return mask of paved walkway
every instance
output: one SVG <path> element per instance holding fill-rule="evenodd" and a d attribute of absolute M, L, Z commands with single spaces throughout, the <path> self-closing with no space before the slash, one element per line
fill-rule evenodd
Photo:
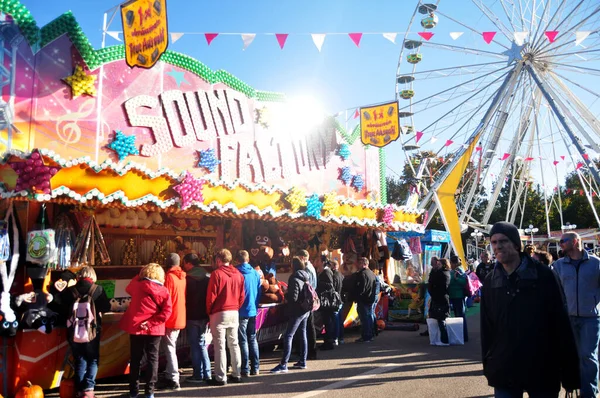
<path fill-rule="evenodd" d="M 261 375 L 248 378 L 241 384 L 232 384 L 222 387 L 210 387 L 203 385 L 182 384 L 182 390 L 177 392 L 157 392 L 156 397 L 293 397 L 304 398 L 321 396 L 329 398 L 344 397 L 394 397 L 401 393 L 402 397 L 489 397 L 493 392 L 482 375 L 480 356 L 479 315 L 476 309 L 469 318 L 470 342 L 464 346 L 436 347 L 430 346 L 428 338 L 419 336 L 419 332 L 385 331 L 372 343 L 364 344 L 350 342 L 359 336 L 357 330 L 347 333 L 347 343 L 331 351 L 319 352 L 319 360 L 309 361 L 307 370 L 290 371 L 286 374 L 272 375 L 267 372 L 278 363 L 282 351 L 261 354 Z M 126 396 L 127 390 L 126 378 L 122 377 L 114 380 L 100 380 L 96 393 L 98 397 Z M 183 369 L 182 381 L 191 374 L 191 369 Z M 47 397 L 58 396 L 50 393 Z"/>

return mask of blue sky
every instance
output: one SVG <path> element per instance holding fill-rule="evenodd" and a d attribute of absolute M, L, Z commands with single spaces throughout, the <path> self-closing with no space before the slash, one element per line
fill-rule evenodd
<path fill-rule="evenodd" d="M 356 107 L 393 100 L 395 96 L 395 81 L 402 41 L 418 0 L 255 0 L 251 1 L 231 0 L 167 0 L 169 32 L 256 33 L 256 40 L 244 51 L 240 35 L 220 35 L 208 46 L 203 35 L 186 34 L 175 43 L 169 43 L 169 49 L 192 56 L 214 70 L 224 69 L 257 89 L 284 93 L 289 97 L 307 96 L 316 98 L 330 114 L 348 109 L 351 125 L 354 121 L 351 115 Z M 95 48 L 100 48 L 103 13 L 119 4 L 110 0 L 22 0 L 41 27 L 70 9 Z M 425 97 L 444 87 L 465 84 L 459 89 L 426 104 L 432 106 L 415 119 L 415 131 L 422 130 L 452 106 L 478 87 L 468 82 L 474 75 L 456 74 L 448 79 L 420 75 L 415 84 L 415 99 Z M 431 31 L 437 34 L 432 41 L 499 53 L 510 47 L 510 43 L 498 33 L 495 44 L 485 45 L 481 36 L 442 16 L 437 27 Z M 465 54 L 429 48 L 423 51 L 423 60 L 415 70 L 428 70 L 450 66 L 475 64 L 499 60 L 480 54 Z M 452 138 L 458 145 L 466 140 L 480 120 L 480 116 L 475 116 L 457 137 L 452 136 L 447 126 L 461 125 L 463 121 L 457 115 L 430 128 L 420 143 L 424 149 L 440 150 L 447 138 Z M 495 26 L 467 1 L 447 0 L 442 2 L 448 14 L 480 32 L 497 30 Z M 404 160 L 400 141 L 387 146 L 388 165 L 397 172 L 401 171 Z M 320 54 L 312 42 L 310 33 L 329 33 Z M 475 109 L 494 92 L 491 78 L 481 87 L 489 87 L 471 106 Z M 283 51 L 279 48 L 275 36 L 265 33 L 286 33 L 290 35 Z M 348 36 L 347 32 L 380 33 L 364 35 L 358 49 Z M 381 36 L 382 32 L 399 32 L 395 45 Z M 423 31 L 419 23 L 422 16 L 418 14 L 410 37 L 417 39 L 416 32 Z M 121 21 L 118 13 L 108 30 L 121 31 Z M 451 31 L 467 31 L 460 39 L 454 41 L 448 36 Z M 553 155 L 540 154 L 546 158 L 538 170 L 551 163 Z M 411 74 L 412 66 L 403 61 L 403 74 Z M 513 136 L 507 134 L 501 147 L 507 148 Z M 121 44 L 113 38 L 106 37 L 106 45 Z M 455 152 L 458 147 L 442 148 L 442 153 Z M 499 14 L 497 2 L 488 2 Z M 594 99 L 595 115 L 599 105 Z M 591 0 L 586 7 L 594 7 Z M 502 156 L 502 148 L 496 156 Z"/>

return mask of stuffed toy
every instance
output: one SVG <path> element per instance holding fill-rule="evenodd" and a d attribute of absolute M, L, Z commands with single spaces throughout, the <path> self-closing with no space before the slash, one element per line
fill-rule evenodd
<path fill-rule="evenodd" d="M 43 333 L 51 333 L 58 320 L 58 314 L 52 310 L 48 308 L 48 304 L 53 301 L 53 295 L 47 292 L 45 284 L 45 277 L 39 277 L 43 271 L 47 272 L 47 268 L 35 267 L 28 267 L 28 273 L 32 281 L 33 288 L 33 292 L 23 294 L 17 297 L 15 301 L 16 306 L 20 308 L 23 307 L 23 313 L 21 319 L 21 324 L 24 329 L 36 329 Z"/>
<path fill-rule="evenodd" d="M 24 248 L 24 243 L 20 237 L 18 226 L 17 214 L 13 209 L 13 204 L 11 203 L 6 214 L 5 220 L 0 222 L 0 280 L 1 284 L 0 295 L 0 336 L 11 337 L 15 336 L 19 325 L 12 296 L 10 294 L 10 289 L 14 280 L 21 252 Z"/>

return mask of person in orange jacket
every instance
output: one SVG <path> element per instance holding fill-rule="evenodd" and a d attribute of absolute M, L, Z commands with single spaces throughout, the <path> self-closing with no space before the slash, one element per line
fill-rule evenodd
<path fill-rule="evenodd" d="M 131 296 L 131 302 L 119 324 L 120 328 L 130 335 L 130 355 L 129 394 L 130 398 L 137 398 L 139 393 L 140 364 L 143 356 L 146 355 L 150 371 L 146 373 L 145 398 L 154 398 L 154 389 L 158 374 L 158 367 L 159 347 L 161 338 L 165 333 L 165 323 L 172 313 L 172 305 L 168 290 L 164 287 L 165 273 L 161 266 L 154 263 L 150 263 L 142 268 L 138 276 L 134 277 L 126 288 L 126 292 Z"/>
<path fill-rule="evenodd" d="M 165 334 L 162 338 L 162 345 L 166 354 L 166 378 L 160 386 L 161 389 L 168 389 L 176 391 L 180 390 L 179 378 L 178 361 L 176 349 L 176 344 L 180 331 L 186 327 L 186 274 L 182 269 L 180 265 L 180 256 L 176 253 L 170 253 L 166 262 L 167 272 L 165 278 L 165 286 L 169 292 L 172 304 L 172 314 L 165 324 L 166 330 Z"/>

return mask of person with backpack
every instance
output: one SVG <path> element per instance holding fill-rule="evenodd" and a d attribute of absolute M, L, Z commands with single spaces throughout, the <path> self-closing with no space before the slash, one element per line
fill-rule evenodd
<path fill-rule="evenodd" d="M 293 369 L 306 369 L 307 351 L 307 334 L 306 332 L 308 316 L 314 307 L 314 296 L 316 293 L 310 284 L 310 277 L 306 269 L 306 263 L 296 256 L 292 260 L 292 267 L 294 272 L 290 277 L 288 281 L 288 289 L 285 295 L 285 300 L 289 317 L 287 328 L 284 337 L 284 347 L 282 359 L 278 365 L 271 370 L 271 373 L 288 373 L 288 362 L 291 354 L 292 340 L 297 331 L 299 332 L 301 347 L 300 360 L 293 365 Z"/>
<path fill-rule="evenodd" d="M 95 380 L 99 364 L 102 314 L 109 311 L 111 307 L 109 299 L 101 286 L 95 284 L 97 278 L 94 269 L 88 266 L 84 266 L 77 273 L 76 277 L 77 281 L 75 285 L 68 288 L 61 295 L 65 313 L 67 313 L 68 339 L 74 359 L 76 397 L 94 398 Z"/>
<path fill-rule="evenodd" d="M 206 339 L 208 328 L 209 317 L 206 308 L 206 303 L 207 291 L 210 275 L 202 268 L 200 259 L 197 254 L 189 253 L 183 257 L 183 267 L 186 272 L 186 306 L 187 338 L 190 345 L 193 374 L 185 380 L 188 382 L 197 383 L 208 382 L 211 378 L 211 366 Z"/>
<path fill-rule="evenodd" d="M 450 256 L 451 278 L 448 291 L 450 301 L 453 311 L 454 317 L 463 317 L 463 327 L 464 343 L 468 342 L 468 331 L 466 313 L 466 302 L 468 287 L 467 276 L 462 267 L 460 258 L 455 255 Z"/>
<path fill-rule="evenodd" d="M 161 343 L 166 353 L 166 379 L 161 384 L 159 388 L 172 390 L 176 391 L 180 391 L 178 361 L 176 347 L 179 334 L 182 329 L 185 329 L 186 323 L 186 274 L 180 266 L 180 256 L 176 253 L 170 253 L 166 262 L 167 272 L 165 278 L 165 286 L 169 292 L 172 304 L 172 314 L 165 324 L 166 330 L 165 335 L 161 338 Z"/>
<path fill-rule="evenodd" d="M 334 283 L 333 272 L 330 267 L 330 263 L 326 256 L 323 255 L 320 262 L 320 271 L 317 282 L 317 288 L 316 290 L 320 299 L 320 311 L 326 333 L 325 332 L 324 342 L 319 348 L 322 350 L 330 350 L 334 349 L 335 333 L 335 328 L 334 324 L 335 320 L 334 312 L 337 311 L 341 302 L 341 298 L 334 287 Z"/>
<path fill-rule="evenodd" d="M 164 285 L 165 273 L 162 267 L 155 263 L 150 263 L 142 268 L 139 274 L 132 279 L 126 288 L 126 292 L 131 296 L 130 304 L 120 321 L 120 328 L 130 335 L 130 359 L 129 392 L 130 398 L 138 398 L 139 390 L 140 366 L 142 358 L 145 354 L 149 369 L 146 373 L 145 398 L 154 398 L 154 391 L 158 376 L 159 347 L 161 339 L 165 334 L 165 324 L 172 312 L 172 305 L 168 290 Z"/>

